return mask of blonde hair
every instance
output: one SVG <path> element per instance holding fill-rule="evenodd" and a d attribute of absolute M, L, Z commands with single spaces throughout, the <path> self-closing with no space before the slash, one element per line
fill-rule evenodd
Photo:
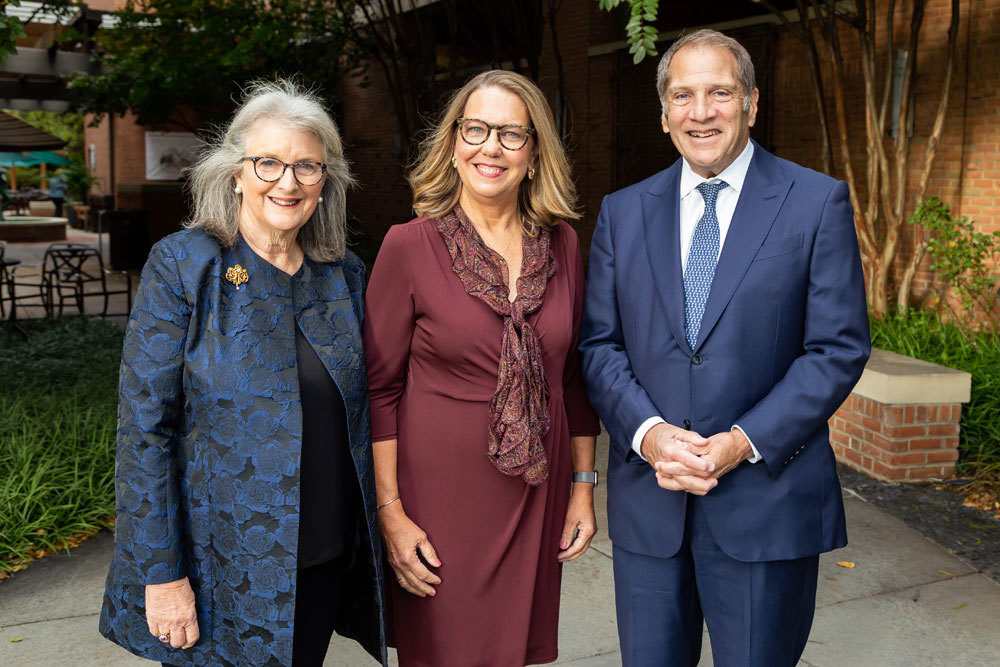
<path fill-rule="evenodd" d="M 355 181 L 343 156 L 343 147 L 339 131 L 319 96 L 302 88 L 292 81 L 280 79 L 274 82 L 260 81 L 251 83 L 244 92 L 244 98 L 228 126 L 222 128 L 209 141 L 192 170 L 188 186 L 193 198 L 193 214 L 185 227 L 201 227 L 227 247 L 233 245 L 237 238 L 240 195 L 234 192 L 234 176 L 242 169 L 248 137 L 261 120 L 275 120 L 289 128 L 310 132 L 318 138 L 322 146 L 327 178 L 321 192 L 323 198 L 310 218 L 298 233 L 297 240 L 306 255 L 314 261 L 326 262 L 339 260 L 344 256 L 346 243 L 346 191 Z"/>
<path fill-rule="evenodd" d="M 550 108 L 538 87 L 524 75 L 504 70 L 492 70 L 478 74 L 452 95 L 438 122 L 421 143 L 418 157 L 407 177 L 413 192 L 413 209 L 417 215 L 439 217 L 451 211 L 459 200 L 461 181 L 451 162 L 458 134 L 456 124 L 472 94 L 479 89 L 497 87 L 518 96 L 527 108 L 531 124 L 535 130 L 533 137 L 537 147 L 537 165 L 534 179 L 523 179 L 519 187 L 518 206 L 527 233 L 533 236 L 538 227 L 551 228 L 563 219 L 578 219 L 581 215 L 576 211 L 577 194 L 570 165 L 560 140 Z"/>

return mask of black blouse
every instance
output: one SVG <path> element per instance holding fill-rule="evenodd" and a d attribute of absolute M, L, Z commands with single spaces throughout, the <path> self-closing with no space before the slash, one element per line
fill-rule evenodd
<path fill-rule="evenodd" d="M 301 454 L 300 493 L 300 524 L 298 544 L 298 569 L 324 563 L 340 555 L 353 542 L 356 526 L 360 489 L 350 452 L 345 405 L 340 391 L 308 340 L 296 324 L 296 345 L 303 429 Z"/>

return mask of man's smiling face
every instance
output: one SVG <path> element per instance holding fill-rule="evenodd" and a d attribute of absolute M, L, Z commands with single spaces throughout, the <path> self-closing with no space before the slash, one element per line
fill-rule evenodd
<path fill-rule="evenodd" d="M 732 163 L 745 147 L 749 136 L 749 129 L 755 122 L 758 94 L 756 88 L 752 93 L 748 112 L 743 111 L 745 94 L 737 76 L 737 65 L 735 56 L 725 47 L 691 46 L 682 48 L 674 54 L 669 66 L 669 80 L 665 94 L 667 114 L 662 120 L 663 131 L 669 133 L 675 146 L 695 172 L 706 179 L 716 176 Z"/>

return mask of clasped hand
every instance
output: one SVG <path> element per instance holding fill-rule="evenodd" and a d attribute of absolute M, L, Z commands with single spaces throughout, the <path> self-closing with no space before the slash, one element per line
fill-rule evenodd
<path fill-rule="evenodd" d="M 657 482 L 660 487 L 669 490 L 685 491 L 697 495 L 705 495 L 718 484 L 718 479 L 753 454 L 746 437 L 739 430 L 725 431 L 706 438 L 692 431 L 685 430 L 666 423 L 661 423 L 650 429 L 643 438 L 641 448 L 643 456 L 655 470 Z"/>

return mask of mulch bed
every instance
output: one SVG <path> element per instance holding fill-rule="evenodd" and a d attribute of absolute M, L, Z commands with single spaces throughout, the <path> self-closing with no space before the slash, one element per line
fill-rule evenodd
<path fill-rule="evenodd" d="M 839 464 L 838 471 L 843 487 L 857 493 L 860 497 L 901 520 L 930 539 L 953 552 L 987 576 L 1000 583 L 1000 511 L 989 511 L 966 505 L 966 495 L 960 485 L 951 483 L 925 484 L 901 484 L 881 482 Z"/>

